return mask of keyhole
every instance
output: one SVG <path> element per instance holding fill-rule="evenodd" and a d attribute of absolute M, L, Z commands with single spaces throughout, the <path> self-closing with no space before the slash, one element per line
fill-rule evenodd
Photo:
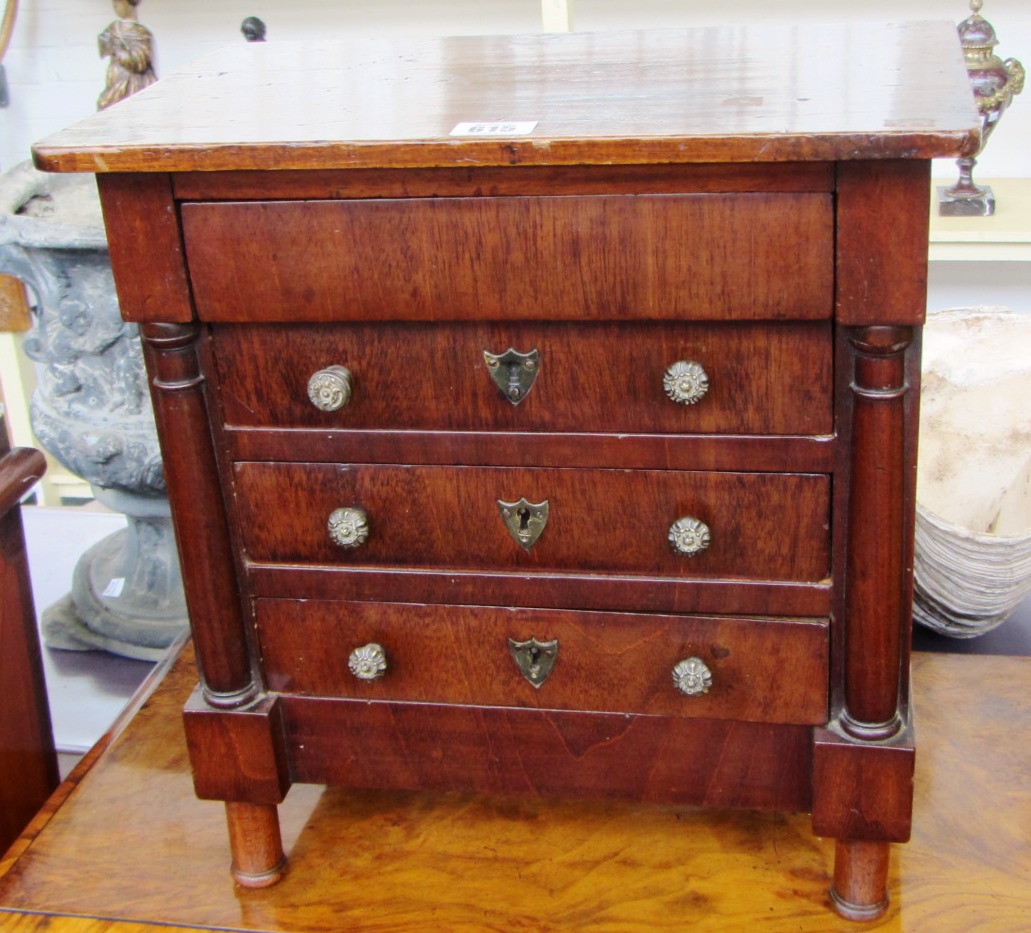
<path fill-rule="evenodd" d="M 535 646 L 531 646 L 529 651 L 530 661 L 527 672 L 532 682 L 536 682 L 540 679 L 541 673 L 540 659 L 541 655 L 541 650 Z"/>
<path fill-rule="evenodd" d="M 521 534 L 529 531 L 529 522 L 531 515 L 530 510 L 524 506 L 516 510 L 520 520 L 519 530 Z"/>

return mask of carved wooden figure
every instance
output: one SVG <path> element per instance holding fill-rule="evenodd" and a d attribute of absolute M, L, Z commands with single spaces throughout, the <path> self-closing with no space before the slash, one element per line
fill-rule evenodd
<path fill-rule="evenodd" d="M 100 57 L 110 59 L 107 71 L 105 87 L 98 100 L 98 109 L 102 110 L 152 84 L 157 80 L 153 67 L 153 37 L 150 31 L 138 22 L 136 10 L 140 0 L 114 0 L 114 9 L 118 18 L 107 26 L 98 38 Z"/>
<path fill-rule="evenodd" d="M 931 157 L 974 152 L 978 127 L 952 26 L 943 24 L 382 41 L 241 46 L 36 146 L 40 166 L 98 175 L 123 314 L 142 325 L 201 674 L 185 720 L 198 795 L 226 802 L 235 878 L 247 886 L 274 883 L 284 868 L 275 808 L 295 781 L 812 811 L 815 830 L 839 839 L 833 901 L 846 917 L 873 917 L 884 909 L 888 843 L 909 838 L 913 756 L 908 674 L 915 441 Z M 714 103 L 712 73 L 733 76 L 727 98 Z M 275 52 L 277 82 L 253 81 Z M 833 69 L 806 67 L 813 48 Z"/>

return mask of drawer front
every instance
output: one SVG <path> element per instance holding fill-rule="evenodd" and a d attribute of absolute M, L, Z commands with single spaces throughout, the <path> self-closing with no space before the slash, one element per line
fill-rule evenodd
<path fill-rule="evenodd" d="M 828 193 L 565 196 L 196 203 L 183 203 L 181 213 L 190 276 L 200 318 L 209 321 L 456 320 L 829 319 L 833 309 L 833 206 Z"/>
<path fill-rule="evenodd" d="M 257 601 L 257 621 L 267 687 L 277 692 L 307 696 L 556 709 L 571 709 L 822 725 L 827 720 L 828 632 L 826 620 L 772 620 L 470 607 L 263 599 Z M 535 684 L 517 666 L 509 640 L 521 644 L 535 638 L 544 646 L 552 665 L 549 673 Z M 382 647 L 385 666 L 375 680 L 360 679 L 348 666 L 353 653 L 356 665 L 370 644 Z M 708 671 L 708 685 L 687 694 L 677 689 L 672 672 L 680 662 L 692 660 L 695 671 Z"/>
<path fill-rule="evenodd" d="M 577 324 L 542 322 L 502 324 L 425 324 L 413 323 L 309 325 L 219 325 L 212 330 L 224 417 L 233 426 L 338 429 L 502 430 L 552 432 L 826 434 L 832 431 L 832 337 L 829 323 L 609 323 Z M 309 381 L 334 365 L 348 369 L 351 397 L 341 407 L 319 406 L 309 397 Z M 705 375 L 695 395 L 677 389 L 678 364 L 697 364 Z M 534 359 L 490 366 L 485 352 L 499 357 L 510 347 Z M 504 390 L 517 389 L 516 402 Z"/>
<path fill-rule="evenodd" d="M 829 564 L 829 479 L 825 475 L 370 465 L 300 464 L 243 462 L 235 465 L 235 501 L 246 556 L 253 562 L 266 563 L 508 570 L 598 571 L 681 577 L 726 577 L 819 582 L 827 577 Z M 337 509 L 361 509 L 367 517 L 368 538 L 357 547 L 338 547 L 327 530 L 330 517 Z M 707 549 L 690 556 L 676 553 L 670 543 L 670 528 L 680 519 L 695 519 L 709 528 Z M 535 543 L 526 547 L 517 539 L 520 529 L 531 535 L 543 527 Z M 518 504 L 510 510 L 514 531 L 507 528 L 499 502 Z M 546 502 L 548 515 L 542 527 L 540 510 L 530 508 Z"/>

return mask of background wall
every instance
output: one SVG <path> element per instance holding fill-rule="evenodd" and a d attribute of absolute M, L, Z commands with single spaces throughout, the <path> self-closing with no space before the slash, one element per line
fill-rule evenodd
<path fill-rule="evenodd" d="M 490 34 L 540 31 L 543 8 L 562 6 L 559 0 L 249 0 L 141 0 L 140 21 L 154 32 L 159 77 L 224 44 L 243 41 L 238 26 L 245 16 L 258 15 L 267 22 L 270 41 L 318 36 Z M 97 54 L 96 37 L 113 17 L 111 0 L 21 0 L 15 31 L 5 62 L 12 104 L 0 112 L 0 170 L 28 157 L 30 143 L 90 113 L 103 86 L 105 65 Z M 961 20 L 969 13 L 965 0 L 775 0 L 726 0 L 717 4 L 697 0 L 569 0 L 574 28 L 582 31 L 698 25 L 751 24 L 762 21 L 799 22 L 808 20 L 826 22 L 919 19 Z M 1031 177 L 1031 86 L 1003 118 L 980 164 L 978 176 Z M 1026 0 L 986 0 L 984 14 L 999 31 L 1001 57 L 1017 57 L 1031 69 L 1031 4 Z M 946 178 L 954 174 L 950 163 L 936 165 L 935 174 Z"/>
<path fill-rule="evenodd" d="M 186 66 L 190 61 L 222 46 L 244 41 L 239 30 L 242 19 L 253 14 L 266 20 L 270 42 L 304 37 L 481 34 L 541 31 L 544 16 L 554 21 L 556 12 L 568 6 L 573 27 L 580 31 L 752 24 L 759 22 L 845 22 L 935 19 L 957 22 L 969 15 L 967 0 L 728 0 L 715 4 L 691 0 L 363 0 L 141 0 L 138 17 L 154 33 L 158 76 Z M 21 0 L 15 31 L 5 62 L 12 103 L 0 112 L 0 171 L 28 158 L 31 143 L 91 113 L 104 82 L 106 63 L 98 57 L 96 37 L 114 17 L 111 0 Z M 928 310 L 975 303 L 1000 304 L 1031 312 L 1031 276 L 1026 262 L 934 262 L 930 270 Z M 1003 117 L 978 165 L 976 178 L 1031 178 L 1031 84 Z M 1031 70 L 1031 0 L 985 0 L 983 13 L 1000 34 L 999 55 L 1018 58 Z M 949 184 L 957 177 L 954 162 L 941 160 L 934 165 L 934 176 Z M 813 57 L 828 54 L 824 49 L 812 49 Z"/>

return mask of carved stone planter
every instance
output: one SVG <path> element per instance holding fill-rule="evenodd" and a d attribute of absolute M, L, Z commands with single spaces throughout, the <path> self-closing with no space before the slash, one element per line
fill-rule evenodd
<path fill-rule="evenodd" d="M 33 293 L 38 310 L 24 344 L 26 353 L 38 364 L 39 381 L 30 406 L 33 429 L 41 444 L 67 468 L 89 482 L 99 502 L 127 515 L 128 526 L 86 551 L 77 564 L 70 594 L 44 612 L 44 637 L 51 647 L 82 649 L 98 648 L 134 658 L 155 659 L 186 626 L 187 620 L 156 434 L 136 327 L 120 320 L 98 200 L 92 176 L 48 176 L 24 164 L 0 177 L 0 271 L 22 278 Z"/>

